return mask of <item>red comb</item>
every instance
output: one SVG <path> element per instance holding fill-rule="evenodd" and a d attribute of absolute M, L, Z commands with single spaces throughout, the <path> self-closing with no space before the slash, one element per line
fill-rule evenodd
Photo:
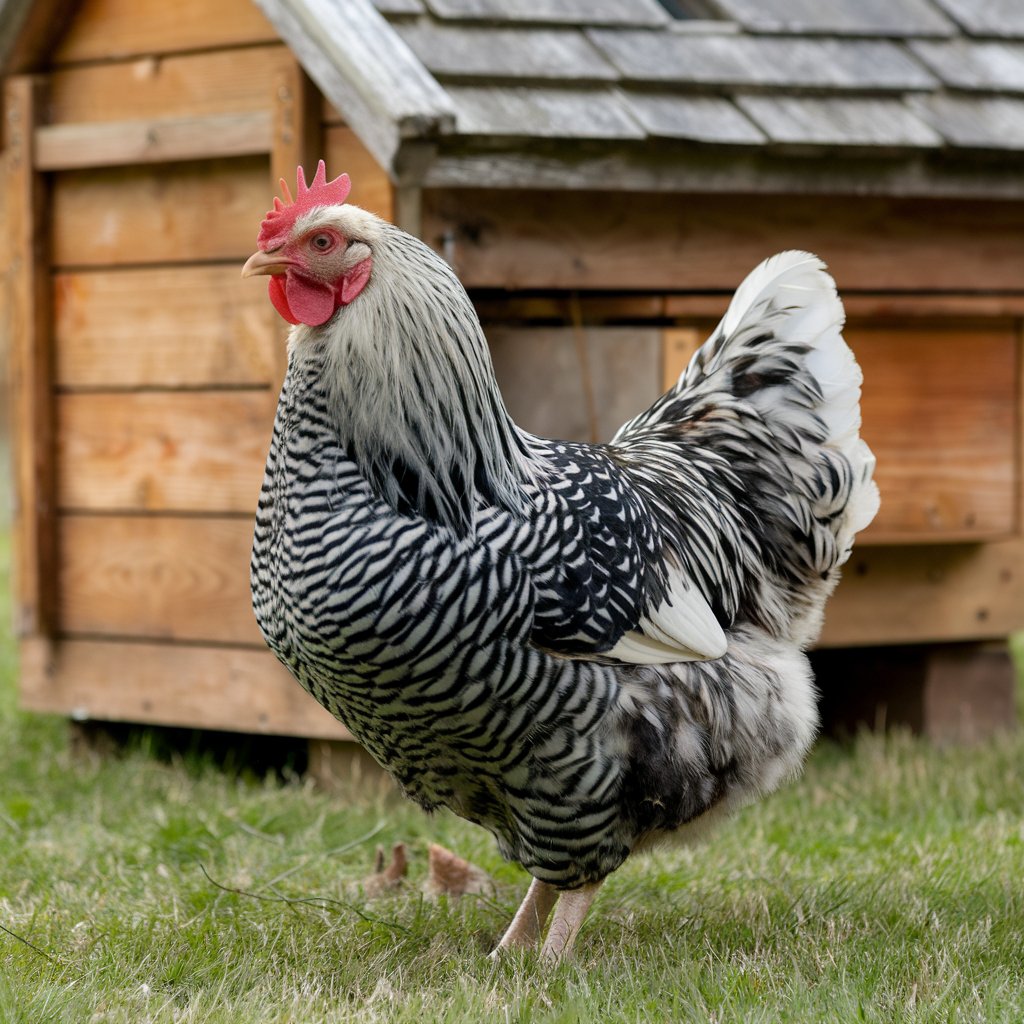
<path fill-rule="evenodd" d="M 281 178 L 280 183 L 285 200 L 275 197 L 273 210 L 269 211 L 262 223 L 257 241 L 258 247 L 264 251 L 271 251 L 284 243 L 299 216 L 319 206 L 339 205 L 345 202 L 351 188 L 349 176 L 345 173 L 331 181 L 327 181 L 324 161 L 320 159 L 312 184 L 307 186 L 303 168 L 299 166 L 296 173 L 296 196 L 293 200 L 288 184 Z"/>

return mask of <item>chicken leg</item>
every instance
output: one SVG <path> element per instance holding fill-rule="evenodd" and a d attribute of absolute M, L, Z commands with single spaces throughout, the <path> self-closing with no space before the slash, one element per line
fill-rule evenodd
<path fill-rule="evenodd" d="M 541 951 L 541 957 L 550 962 L 557 963 L 567 956 L 571 951 L 577 935 L 594 898 L 603 883 L 603 879 L 575 890 L 565 891 L 560 894 L 553 918 Z"/>
<path fill-rule="evenodd" d="M 559 895 L 555 887 L 537 879 L 533 879 L 523 900 L 512 921 L 491 956 L 496 957 L 500 950 L 512 948 L 528 949 L 536 946 L 546 920 Z"/>

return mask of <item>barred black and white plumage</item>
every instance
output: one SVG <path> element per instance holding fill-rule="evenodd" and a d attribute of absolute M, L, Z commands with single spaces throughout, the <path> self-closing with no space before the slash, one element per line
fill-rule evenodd
<path fill-rule="evenodd" d="M 815 256 L 790 252 L 769 259 L 747 277 L 722 322 L 672 390 L 601 446 L 534 438 L 511 423 L 496 387 L 483 334 L 470 301 L 450 268 L 426 245 L 353 206 L 323 206 L 301 214 L 292 233 L 297 255 L 285 247 L 253 257 L 276 272 L 310 279 L 308 239 L 327 231 L 373 268 L 364 286 L 319 326 L 295 326 L 257 517 L 252 563 L 253 604 L 266 641 L 307 690 L 345 724 L 414 799 L 427 808 L 444 805 L 493 832 L 504 856 L 519 862 L 537 879 L 503 945 L 533 943 L 558 890 L 593 891 L 631 852 L 667 834 L 684 834 L 719 811 L 768 792 L 798 770 L 817 729 L 813 684 L 805 655 L 857 531 L 869 523 L 878 505 L 871 453 L 858 438 L 860 372 L 840 333 L 844 316 L 831 279 Z M 589 900 L 575 893 L 560 902 L 544 949 L 557 956 L 571 944 Z"/>

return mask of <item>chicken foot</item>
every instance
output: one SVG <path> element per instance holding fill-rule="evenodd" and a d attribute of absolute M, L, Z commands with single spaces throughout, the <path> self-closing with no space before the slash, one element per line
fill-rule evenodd
<path fill-rule="evenodd" d="M 603 883 L 603 879 L 597 882 L 585 885 L 578 889 L 562 892 L 559 897 L 551 923 L 540 954 L 543 959 L 553 963 L 559 962 L 571 953 L 575 940 L 593 900 Z"/>
<path fill-rule="evenodd" d="M 491 955 L 492 958 L 497 956 L 500 950 L 512 948 L 527 949 L 535 947 L 547 918 L 559 895 L 555 887 L 537 879 L 533 879 L 524 898 L 511 923 Z"/>

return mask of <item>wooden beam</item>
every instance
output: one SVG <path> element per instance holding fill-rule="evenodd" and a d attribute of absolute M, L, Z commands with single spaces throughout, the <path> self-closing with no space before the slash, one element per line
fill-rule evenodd
<path fill-rule="evenodd" d="M 27 710 L 67 715 L 79 720 L 121 721 L 262 734 L 291 735 L 330 740 L 352 739 L 347 729 L 307 694 L 268 650 L 93 640 L 63 639 L 51 646 L 30 642 L 23 645 L 21 703 Z M 129 681 L 131 685 L 114 685 L 113 680 Z"/>
<path fill-rule="evenodd" d="M 50 295 L 47 245 L 46 196 L 43 180 L 33 165 L 33 134 L 43 102 L 41 81 L 27 76 L 9 79 L 5 93 L 5 118 L 7 130 L 6 243 L 12 258 L 9 275 L 11 351 L 10 372 L 15 501 L 14 522 L 15 628 L 21 636 L 50 636 L 54 630 L 56 553 L 55 546 L 52 381 L 52 352 L 49 315 Z"/>
<path fill-rule="evenodd" d="M 163 119 L 99 123 L 48 125 L 36 129 L 36 169 L 47 171 L 204 159 L 260 154 L 270 151 L 271 128 L 269 112 L 262 111 L 242 114 L 213 115 L 201 118 Z"/>
<path fill-rule="evenodd" d="M 843 579 L 827 607 L 820 647 L 926 643 L 967 640 L 1000 639 L 1024 627 L 1024 542 L 1020 538 L 995 543 L 932 546 L 872 547 L 858 546 L 843 571 Z"/>
<path fill-rule="evenodd" d="M 749 196 L 678 195 L 476 190 L 424 191 L 424 237 L 439 250 L 450 236 L 462 281 L 468 288 L 517 290 L 716 291 L 731 294 L 749 272 L 766 257 L 786 248 L 812 250 L 828 263 L 843 295 L 852 291 L 961 292 L 1021 292 L 1024 279 L 1024 204 L 1003 202 L 908 200 L 862 196 L 855 203 L 822 196 Z M 949 251 L 959 254 L 955 262 L 943 258 Z"/>

